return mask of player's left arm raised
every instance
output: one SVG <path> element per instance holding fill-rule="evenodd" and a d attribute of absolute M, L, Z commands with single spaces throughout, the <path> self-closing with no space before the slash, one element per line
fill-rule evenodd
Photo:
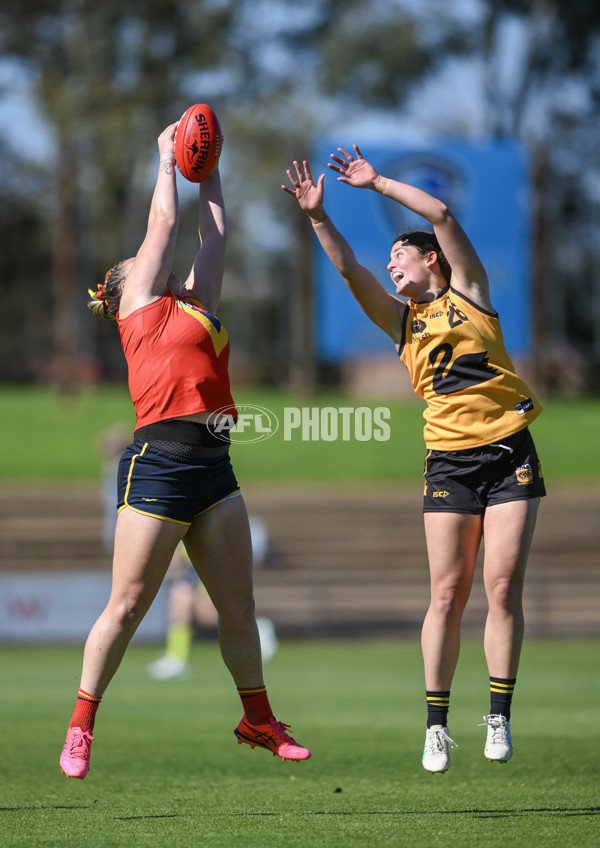
<path fill-rule="evenodd" d="M 488 311 L 493 311 L 490 299 L 487 274 L 475 249 L 458 221 L 442 201 L 416 187 L 380 175 L 362 155 L 358 147 L 354 144 L 352 153 L 338 147 L 339 155 L 332 153 L 329 167 L 340 175 L 338 180 L 359 188 L 370 188 L 399 203 L 430 222 L 452 270 L 451 286 Z"/>
<path fill-rule="evenodd" d="M 226 215 L 219 171 L 217 166 L 200 185 L 199 194 L 199 234 L 201 246 L 197 253 L 190 273 L 180 294 L 188 294 L 200 300 L 207 310 L 213 313 L 217 310 L 221 294 L 227 233 Z"/>

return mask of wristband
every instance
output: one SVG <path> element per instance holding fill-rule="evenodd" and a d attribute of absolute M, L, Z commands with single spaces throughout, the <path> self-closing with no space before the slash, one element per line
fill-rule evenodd
<path fill-rule="evenodd" d="M 174 153 L 172 154 L 164 153 L 160 155 L 160 162 L 168 160 L 173 160 L 174 162 L 176 158 Z"/>

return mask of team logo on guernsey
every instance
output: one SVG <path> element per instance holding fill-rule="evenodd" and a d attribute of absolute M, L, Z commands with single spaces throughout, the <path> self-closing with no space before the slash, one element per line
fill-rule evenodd
<path fill-rule="evenodd" d="M 533 472 L 532 468 L 530 464 L 526 464 L 517 468 L 515 472 L 518 485 L 527 485 L 533 483 Z"/>
<path fill-rule="evenodd" d="M 424 331 L 426 327 L 426 323 L 419 319 L 415 319 L 412 323 L 412 330 L 413 334 L 420 333 Z"/>

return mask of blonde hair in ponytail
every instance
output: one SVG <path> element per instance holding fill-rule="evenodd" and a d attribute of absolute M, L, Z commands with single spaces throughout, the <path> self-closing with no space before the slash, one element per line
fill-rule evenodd
<path fill-rule="evenodd" d="M 90 290 L 88 290 L 92 299 L 87 304 L 88 308 L 93 312 L 96 317 L 108 320 L 115 320 L 114 317 L 108 314 L 105 302 L 97 300 L 94 293 Z"/>
<path fill-rule="evenodd" d="M 104 283 L 99 283 L 97 287 L 97 291 L 88 290 L 91 299 L 87 305 L 96 317 L 108 320 L 115 320 L 117 314 L 119 309 L 123 283 L 125 279 L 125 275 L 123 272 L 123 261 L 119 261 L 106 273 Z"/>

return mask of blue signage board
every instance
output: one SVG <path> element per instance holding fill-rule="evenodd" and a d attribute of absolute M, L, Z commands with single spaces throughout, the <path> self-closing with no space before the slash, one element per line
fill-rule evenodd
<path fill-rule="evenodd" d="M 442 199 L 458 219 L 474 245 L 488 273 L 493 304 L 500 316 L 508 355 L 516 357 L 526 356 L 531 351 L 530 288 L 530 202 L 528 157 L 524 148 L 514 141 L 502 141 L 476 144 L 459 141 L 434 142 L 412 147 L 363 143 L 355 139 L 363 154 L 379 172 L 388 177 L 417 186 Z M 314 179 L 325 170 L 325 209 L 352 247 L 360 263 L 369 268 L 389 292 L 396 293 L 386 268 L 393 238 L 407 229 L 431 229 L 428 222 L 371 190 L 359 190 L 337 181 L 337 175 L 325 166 L 339 144 L 349 151 L 353 142 L 338 140 L 320 142 L 313 155 L 311 166 Z M 394 350 L 391 340 L 366 317 L 318 244 L 315 248 L 316 312 L 316 334 L 317 354 L 323 362 L 337 362 Z"/>

